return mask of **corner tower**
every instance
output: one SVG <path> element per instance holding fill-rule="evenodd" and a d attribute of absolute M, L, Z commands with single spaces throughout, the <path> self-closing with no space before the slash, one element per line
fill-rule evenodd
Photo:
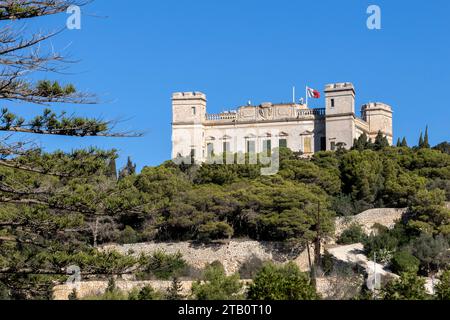
<path fill-rule="evenodd" d="M 196 160 L 202 160 L 204 156 L 204 127 L 203 125 L 206 119 L 206 108 L 207 102 L 206 95 L 200 92 L 179 92 L 172 95 L 172 145 L 172 159 L 179 157 L 191 157 Z"/>
<path fill-rule="evenodd" d="M 352 147 L 356 135 L 355 120 L 355 90 L 352 83 L 337 83 L 326 85 L 325 89 L 326 111 L 326 138 L 327 150 L 330 151 L 336 150 L 337 146 L 342 146 L 348 149 Z"/>
<path fill-rule="evenodd" d="M 369 124 L 369 132 L 368 136 L 374 141 L 379 131 L 380 131 L 386 136 L 388 140 L 391 145 L 393 144 L 393 112 L 391 106 L 386 104 L 377 102 L 378 103 L 370 103 L 363 105 L 361 111 L 362 119 Z"/>
<path fill-rule="evenodd" d="M 206 95 L 200 92 L 180 92 L 172 94 L 172 105 L 173 123 L 203 123 L 206 117 L 206 106 L 207 102 Z"/>

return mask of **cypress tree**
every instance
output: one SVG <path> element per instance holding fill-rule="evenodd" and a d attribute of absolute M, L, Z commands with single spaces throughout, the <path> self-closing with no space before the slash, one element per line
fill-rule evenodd
<path fill-rule="evenodd" d="M 423 148 L 425 148 L 429 149 L 430 147 L 429 141 L 428 126 L 426 128 L 425 135 L 423 143 Z"/>
<path fill-rule="evenodd" d="M 424 142 L 423 133 L 421 132 L 419 140 L 419 144 L 418 146 L 419 148 L 423 148 L 424 146 Z"/>
<path fill-rule="evenodd" d="M 402 145 L 401 143 L 401 139 L 399 138 L 398 138 L 396 146 L 399 147 L 403 146 Z"/>
<path fill-rule="evenodd" d="M 108 167 L 108 176 L 115 180 L 117 180 L 117 171 L 116 160 L 117 159 L 113 158 L 109 160 Z"/>
<path fill-rule="evenodd" d="M 380 150 L 384 149 L 384 148 L 389 146 L 389 143 L 386 137 L 386 136 L 383 135 L 381 131 L 379 131 L 376 137 L 374 145 L 374 149 L 376 150 Z"/>
<path fill-rule="evenodd" d="M 408 147 L 408 143 L 407 142 L 406 137 L 403 137 L 403 139 L 401 143 L 401 147 Z"/>

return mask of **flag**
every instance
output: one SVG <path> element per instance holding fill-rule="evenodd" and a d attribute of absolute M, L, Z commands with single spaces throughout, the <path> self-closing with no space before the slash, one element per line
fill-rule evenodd
<path fill-rule="evenodd" d="M 319 99 L 321 96 L 320 92 L 314 89 L 308 87 L 307 89 L 308 97 L 310 98 Z"/>

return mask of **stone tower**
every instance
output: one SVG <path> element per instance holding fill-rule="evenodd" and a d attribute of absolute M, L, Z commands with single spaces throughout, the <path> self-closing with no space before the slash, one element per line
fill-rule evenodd
<path fill-rule="evenodd" d="M 368 136 L 374 141 L 379 131 L 381 131 L 387 138 L 391 146 L 393 142 L 393 112 L 391 106 L 386 104 L 377 102 L 378 103 L 369 103 L 362 106 L 361 114 L 363 120 L 369 124 L 369 132 Z"/>
<path fill-rule="evenodd" d="M 206 95 L 200 92 L 184 92 L 180 93 L 173 93 L 172 98 L 173 123 L 201 123 L 205 120 L 206 114 L 206 106 L 207 102 Z"/>
<path fill-rule="evenodd" d="M 337 146 L 341 145 L 346 148 L 351 148 L 356 137 L 355 118 L 355 90 L 353 84 L 349 83 L 338 83 L 334 84 L 330 84 L 325 86 L 326 114 L 326 150 L 335 150 Z"/>
<path fill-rule="evenodd" d="M 172 94 L 172 110 L 173 114 L 172 127 L 172 140 L 173 146 L 183 146 L 180 148 L 173 148 L 172 157 L 174 159 L 180 156 L 184 157 L 188 155 L 197 159 L 202 158 L 205 151 L 204 148 L 204 129 L 203 125 L 206 119 L 206 108 L 207 102 L 206 95 L 200 92 L 180 92 Z"/>

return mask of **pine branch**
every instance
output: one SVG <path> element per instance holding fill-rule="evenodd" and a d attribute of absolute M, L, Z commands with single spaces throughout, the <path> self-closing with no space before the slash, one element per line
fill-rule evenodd
<path fill-rule="evenodd" d="M 70 5 L 75 5 L 82 6 L 92 1 L 54 0 L 6 0 L 4 1 L 0 1 L 0 20 L 13 20 L 26 19 L 56 14 L 66 11 Z"/>

